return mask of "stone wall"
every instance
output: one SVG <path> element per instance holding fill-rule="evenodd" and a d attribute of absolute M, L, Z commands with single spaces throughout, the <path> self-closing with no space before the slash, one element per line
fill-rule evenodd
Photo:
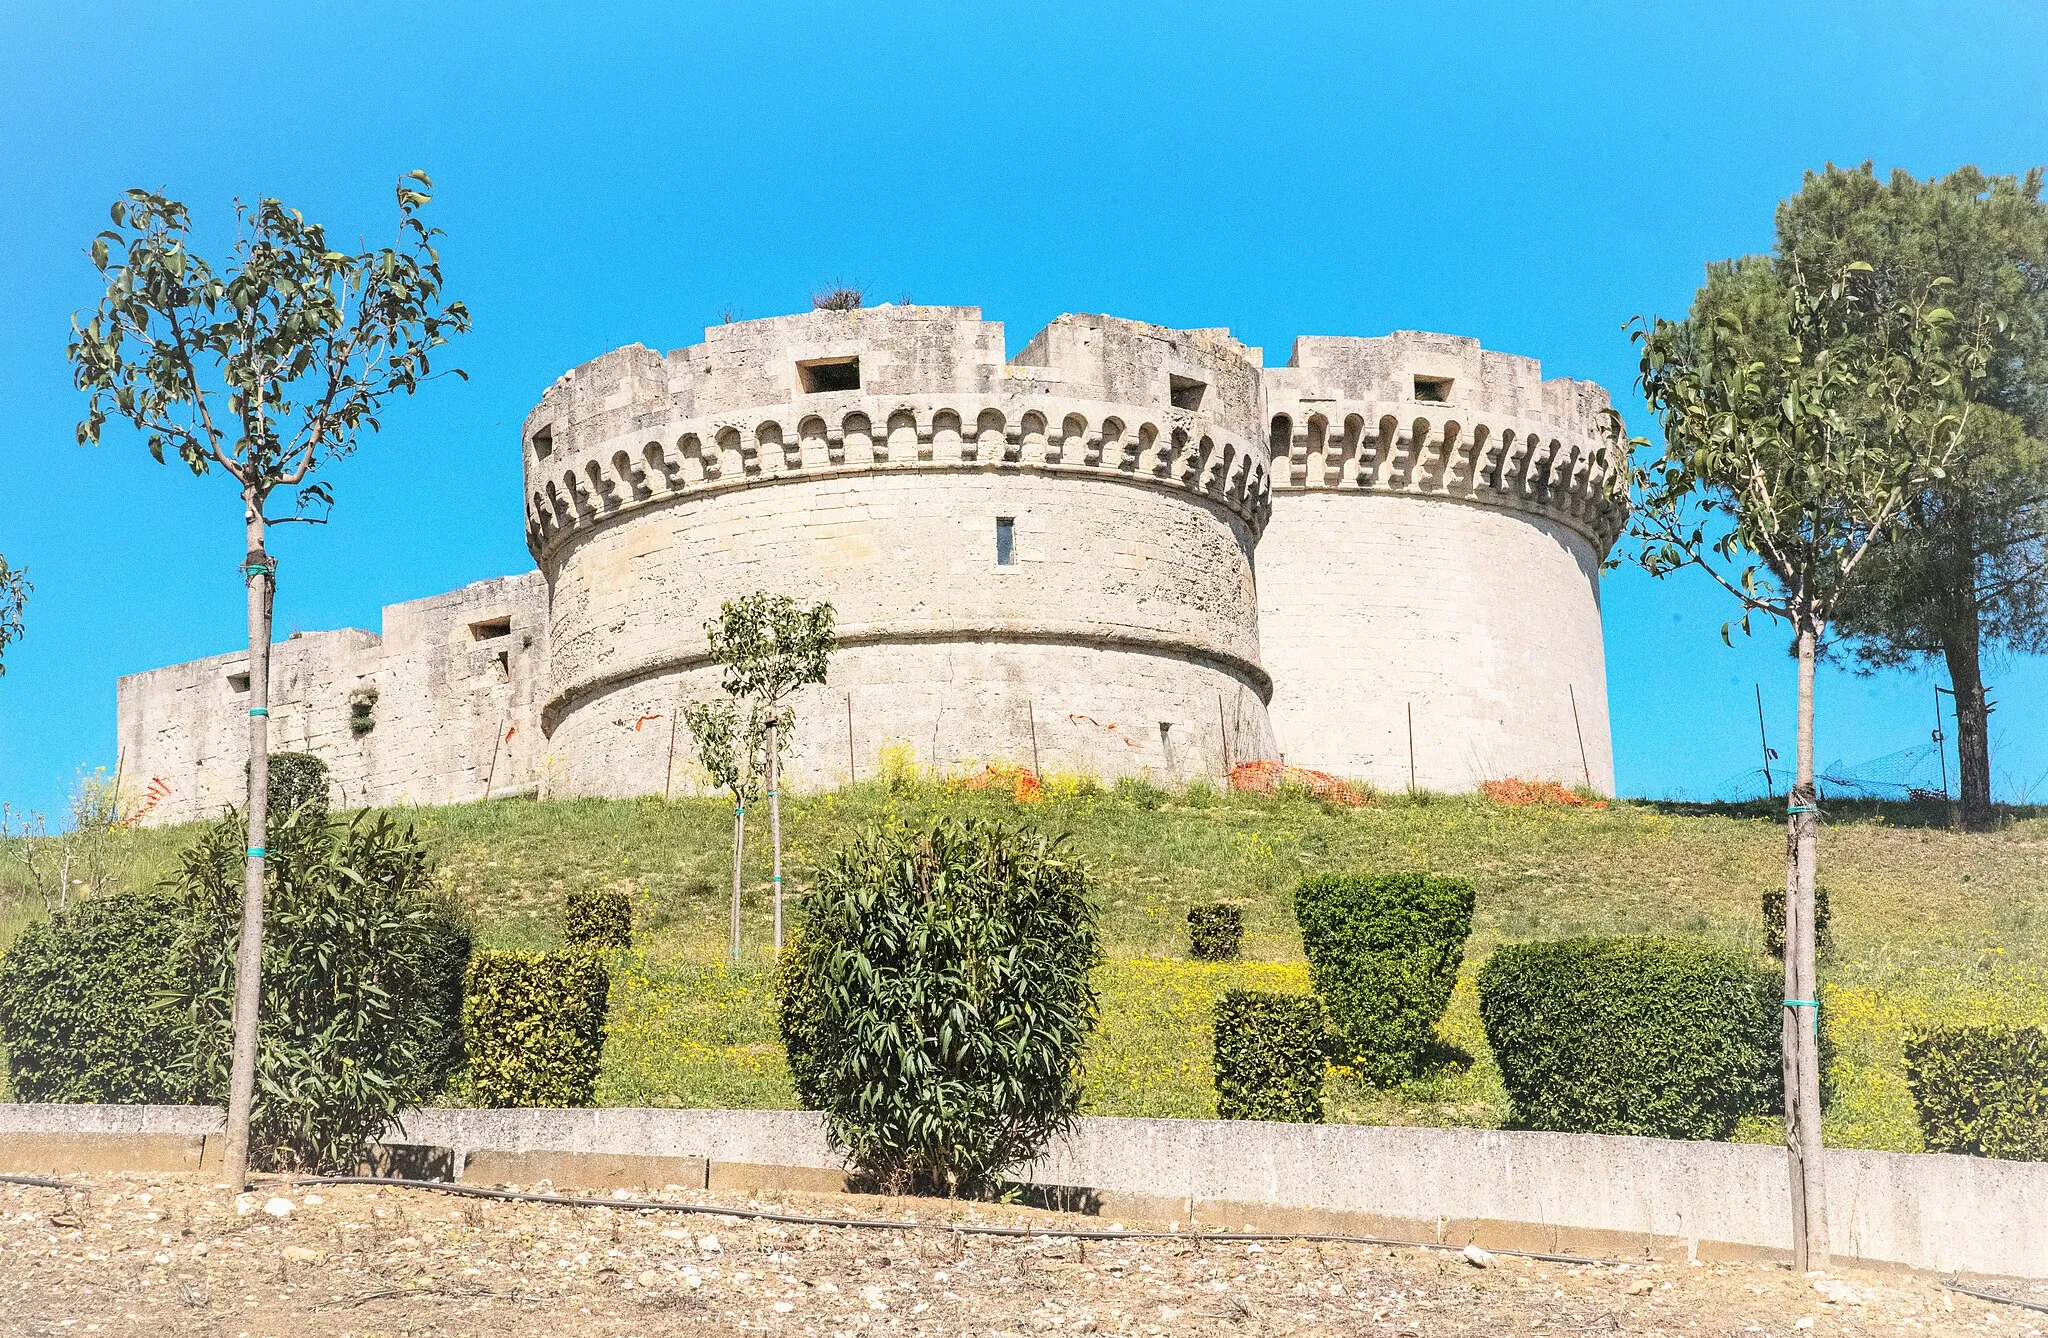
<path fill-rule="evenodd" d="M 631 345 L 572 369 L 547 390 L 521 430 L 528 542 L 539 570 L 386 609 L 384 636 L 353 630 L 297 636 L 275 650 L 272 746 L 326 757 L 342 804 L 441 803 L 536 788 L 547 795 L 693 793 L 704 783 L 678 712 L 717 691 L 701 628 L 727 598 L 762 589 L 834 604 L 844 645 L 825 687 L 801 694 L 787 777 L 796 788 L 875 774 L 884 755 L 949 772 L 996 762 L 1177 781 L 1270 756 L 1396 788 L 1415 785 L 1455 791 L 1509 775 L 1613 788 L 1597 573 L 1624 515 L 1608 484 L 1605 392 L 1455 336 L 1303 337 L 1280 369 L 1221 330 L 1178 330 L 1105 316 L 1061 316 L 1006 362 L 1003 328 L 969 307 L 885 307 L 728 324 L 667 355 Z M 150 821 L 186 821 L 239 799 L 246 731 L 245 656 L 230 654 L 122 679 L 119 729 L 125 773 L 156 797 Z"/>
<path fill-rule="evenodd" d="M 1366 780 L 1383 788 L 1469 791 L 1490 778 L 1548 779 L 1612 793 L 1614 784 L 1599 599 L 1599 567 L 1624 518 L 1609 483 L 1607 396 L 1591 382 L 1542 379 L 1537 361 L 1484 351 L 1473 340 L 1402 331 L 1382 339 L 1303 338 L 1288 365 L 1266 373 L 1274 483 L 1273 518 L 1257 552 L 1261 646 L 1276 689 L 1271 711 L 1278 744 L 1289 762 Z"/>
<path fill-rule="evenodd" d="M 493 793 L 515 792 L 536 785 L 542 749 L 538 704 L 547 679 L 546 589 L 537 572 L 483 582 L 384 609 L 383 636 L 355 629 L 295 635 L 272 648 L 271 750 L 312 752 L 327 761 L 337 806 L 456 802 L 483 797 L 487 775 Z M 124 677 L 118 683 L 118 737 L 125 793 L 150 805 L 145 821 L 168 824 L 208 817 L 244 800 L 249 660 L 245 650 Z"/>

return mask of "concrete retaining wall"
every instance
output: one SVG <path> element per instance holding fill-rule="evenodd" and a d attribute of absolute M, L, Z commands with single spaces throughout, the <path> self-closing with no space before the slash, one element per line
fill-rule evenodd
<path fill-rule="evenodd" d="M 1789 1239 L 1786 1157 L 1778 1147 L 1543 1133 L 1154 1119 L 1089 1118 L 1019 1177 L 1036 1185 L 1086 1188 L 1104 1213 L 1130 1221 L 1355 1233 L 1570 1252 L 1695 1252 L 1703 1258 L 1777 1254 Z M 714 1188 L 835 1188 L 843 1183 L 820 1116 L 809 1112 L 686 1110 L 442 1110 L 417 1111 L 391 1141 L 453 1149 L 458 1174 L 503 1182 L 614 1185 L 702 1184 Z M 1828 1154 L 1833 1251 L 1843 1261 L 1993 1275 L 2048 1278 L 2048 1164 L 1832 1149 Z M 0 1170 L 112 1169 L 121 1151 L 157 1159 L 125 1169 L 174 1169 L 146 1137 L 186 1138 L 194 1146 L 219 1129 L 219 1111 L 200 1108 L 0 1106 Z M 50 1161 L 52 1136 L 67 1141 L 69 1161 Z M 92 1140 L 107 1145 L 105 1155 L 81 1159 L 79 1149 Z"/>

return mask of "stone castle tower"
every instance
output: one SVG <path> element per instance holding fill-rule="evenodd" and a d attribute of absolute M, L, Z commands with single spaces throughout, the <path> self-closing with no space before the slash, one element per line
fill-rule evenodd
<path fill-rule="evenodd" d="M 696 789 L 699 778 L 678 708 L 718 691 L 702 628 L 723 601 L 760 588 L 835 605 L 842 643 L 826 686 L 802 693 L 786 774 L 799 787 L 873 776 L 885 749 L 945 771 L 1000 760 L 1101 776 L 1213 777 L 1246 760 L 1277 758 L 1394 788 L 1467 789 L 1509 775 L 1613 788 L 1597 575 L 1624 517 L 1604 470 L 1603 390 L 1588 382 L 1541 379 L 1538 363 L 1442 335 L 1299 339 L 1287 367 L 1271 369 L 1224 330 L 1177 330 L 1104 316 L 1061 316 L 1007 360 L 1002 327 L 971 307 L 886 306 L 727 324 L 665 357 L 636 344 L 578 366 L 546 391 L 521 432 L 528 544 L 539 570 L 387 609 L 383 637 L 355 630 L 295 637 L 274 651 L 273 744 L 327 757 L 343 803 L 450 802 L 503 793 L 630 795 Z M 130 775 L 150 776 L 159 795 L 151 820 L 187 820 L 237 798 L 247 655 L 227 655 L 121 679 L 120 738 Z"/>

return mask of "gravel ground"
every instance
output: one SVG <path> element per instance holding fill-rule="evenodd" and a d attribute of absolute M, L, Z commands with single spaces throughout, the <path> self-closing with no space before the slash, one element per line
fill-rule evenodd
<path fill-rule="evenodd" d="M 207 1335 L 211 1338 L 406 1335 L 648 1335 L 680 1332 L 826 1334 L 1331 1334 L 1431 1338 L 1436 1335 L 1619 1334 L 1727 1335 L 2042 1333 L 2048 1315 L 1968 1299 L 1921 1275 L 1850 1271 L 1801 1277 L 1767 1264 L 1699 1265 L 1679 1259 L 1577 1267 L 1497 1255 L 1483 1268 L 1449 1252 L 1336 1244 L 972 1237 L 937 1229 L 876 1230 L 775 1225 L 717 1216 L 490 1202 L 392 1188 L 269 1184 L 239 1201 L 191 1175 L 73 1177 L 72 1190 L 0 1185 L 0 1334 Z M 1102 1228 L 1106 1223 L 1022 1209 L 790 1194 L 770 1205 L 805 1214 L 1021 1223 L 1048 1231 Z M 734 1207 L 753 1200 L 670 1190 L 662 1199 Z"/>

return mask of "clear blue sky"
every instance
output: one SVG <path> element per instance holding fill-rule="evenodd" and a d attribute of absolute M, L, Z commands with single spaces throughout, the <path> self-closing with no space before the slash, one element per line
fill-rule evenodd
<path fill-rule="evenodd" d="M 80 765 L 113 764 L 116 675 L 233 648 L 243 638 L 238 509 L 227 482 L 154 465 L 132 438 L 81 451 L 63 348 L 70 313 L 97 297 L 83 249 L 123 187 L 159 186 L 190 204 L 221 251 L 232 196 L 277 195 L 344 237 L 388 237 L 393 179 L 416 166 L 435 175 L 449 284 L 476 316 L 455 355 L 472 379 L 434 383 L 335 473 L 335 523 L 281 533 L 280 628 L 376 627 L 380 605 L 531 566 L 522 538 L 517 426 L 542 389 L 564 369 L 621 343 L 683 346 L 730 304 L 751 318 L 796 310 L 828 279 L 860 280 L 878 298 L 979 305 L 1006 324 L 1012 349 L 1061 311 L 1101 311 L 1179 326 L 1227 325 L 1279 363 L 1297 333 L 1455 332 L 1607 386 L 1639 423 L 1626 318 L 1683 309 L 1709 260 L 1768 247 L 1773 205 L 1826 160 L 1940 173 L 1965 162 L 2008 173 L 2048 158 L 2048 8 L 2038 3 L 1883 5 L 962 5 L 392 5 L 14 4 L 0 23 L 0 550 L 34 577 L 30 630 L 0 680 L 0 800 L 56 809 Z M 1780 633 L 1723 648 L 1727 601 L 1698 577 L 1657 583 L 1624 570 L 1605 583 L 1608 666 L 1620 787 L 1627 794 L 1699 793 L 1756 762 L 1754 682 L 1762 681 L 1774 739 L 1790 746 L 1792 675 Z M 1926 740 L 1934 677 L 1827 675 L 1821 684 L 1820 757 L 1860 760 Z M 1993 671 L 2001 793 L 2048 795 L 2048 672 L 2028 660 Z"/>

